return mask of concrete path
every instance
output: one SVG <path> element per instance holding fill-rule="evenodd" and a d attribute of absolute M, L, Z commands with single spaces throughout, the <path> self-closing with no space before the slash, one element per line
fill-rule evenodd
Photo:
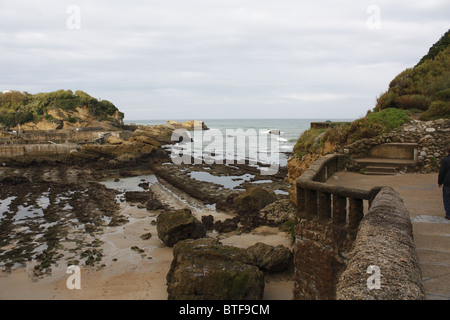
<path fill-rule="evenodd" d="M 431 174 L 399 174 L 390 176 L 386 175 L 363 175 L 358 173 L 338 172 L 329 179 L 328 183 L 355 187 L 363 189 L 369 189 L 374 186 L 389 186 L 395 189 L 402 197 L 411 217 L 417 254 L 421 265 L 422 273 L 427 299 L 432 300 L 450 300 L 450 220 L 444 219 L 445 213 L 442 198 L 442 190 L 437 187 L 437 173 Z"/>

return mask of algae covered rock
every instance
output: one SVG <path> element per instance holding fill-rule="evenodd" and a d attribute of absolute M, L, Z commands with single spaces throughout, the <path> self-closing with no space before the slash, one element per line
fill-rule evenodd
<path fill-rule="evenodd" d="M 238 213 L 249 213 L 256 212 L 262 209 L 269 204 L 277 200 L 276 193 L 272 190 L 267 189 L 260 187 L 253 187 L 243 192 L 237 196 L 234 200 L 234 205 Z"/>
<path fill-rule="evenodd" d="M 182 210 L 170 211 L 166 211 L 159 214 L 157 218 L 157 228 L 158 236 L 167 246 L 171 247 L 181 240 L 202 238 L 207 234 L 204 225 L 199 220 L 194 217 L 189 209 L 180 209 Z"/>
<path fill-rule="evenodd" d="M 168 299 L 173 300 L 257 300 L 263 298 L 264 288 L 264 273 L 255 266 L 254 256 L 250 254 L 244 249 L 223 245 L 216 239 L 181 240 L 174 248 L 174 259 L 167 277 L 168 293 Z"/>
<path fill-rule="evenodd" d="M 260 225 L 263 221 L 259 216 L 259 211 L 271 203 L 277 200 L 277 197 L 274 191 L 272 190 L 260 187 L 252 187 L 247 190 L 242 192 L 235 197 L 233 201 L 234 202 L 234 206 L 239 215 L 240 221 L 243 227 L 243 230 L 248 231 Z"/>
<path fill-rule="evenodd" d="M 256 264 L 262 271 L 271 272 L 280 272 L 284 270 L 288 267 L 292 260 L 293 256 L 292 252 L 287 248 L 281 245 L 276 246 L 276 247 L 259 242 L 254 245 L 248 248 L 247 252 L 255 257 Z"/>

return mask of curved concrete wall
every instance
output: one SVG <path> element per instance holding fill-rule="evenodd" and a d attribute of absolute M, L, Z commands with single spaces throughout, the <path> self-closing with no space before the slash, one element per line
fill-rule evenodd
<path fill-rule="evenodd" d="M 381 189 L 375 198 L 369 211 L 361 222 L 347 266 L 345 270 L 338 281 L 336 298 L 344 300 L 405 300 L 424 299 L 424 292 L 421 271 L 414 244 L 412 226 L 409 213 L 401 198 L 395 190 L 389 187 Z"/>
<path fill-rule="evenodd" d="M 298 222 L 295 227 L 296 243 L 294 250 L 295 283 L 294 288 L 294 299 L 351 299 L 387 299 L 391 300 L 408 299 L 424 299 L 424 291 L 419 263 L 416 255 L 411 223 L 409 213 L 397 192 L 389 187 L 377 187 L 368 191 L 345 187 L 329 186 L 325 181 L 336 171 L 343 166 L 339 164 L 344 158 L 340 155 L 327 155 L 316 161 L 297 181 L 297 196 Z M 370 209 L 367 214 L 363 214 L 363 201 L 367 201 Z M 379 279 L 379 288 L 374 288 L 370 282 Z M 377 274 L 369 274 L 368 271 L 376 270 Z"/>

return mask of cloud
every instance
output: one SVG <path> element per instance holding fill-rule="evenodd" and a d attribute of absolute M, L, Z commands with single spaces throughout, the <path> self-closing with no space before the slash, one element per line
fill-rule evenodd
<path fill-rule="evenodd" d="M 0 60 L 2 64 L 1 90 L 12 89 L 35 92 L 63 89 L 82 90 L 111 101 L 125 113 L 127 119 L 150 119 L 236 117 L 303 117 L 307 114 L 313 117 L 356 117 L 373 107 L 376 96 L 386 89 L 392 78 L 407 67 L 414 66 L 448 28 L 448 19 L 445 13 L 450 11 L 450 4 L 445 0 L 419 1 L 376 1 L 380 10 L 381 28 L 372 30 L 367 27 L 369 1 L 340 1 L 304 2 L 296 0 L 271 1 L 267 0 L 175 0 L 85 1 L 49 1 L 3 0 L 0 4 Z M 66 10 L 73 5 L 80 8 L 80 29 L 68 29 L 67 22 L 72 14 Z"/>
<path fill-rule="evenodd" d="M 325 93 L 321 93 L 311 94 L 308 93 L 304 94 L 296 94 L 286 95 L 282 97 L 284 98 L 291 99 L 300 101 L 305 102 L 316 102 L 333 101 L 345 99 L 348 95 L 339 94 Z"/>

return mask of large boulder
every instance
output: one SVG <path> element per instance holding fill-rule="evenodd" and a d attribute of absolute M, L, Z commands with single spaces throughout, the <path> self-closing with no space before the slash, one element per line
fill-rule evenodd
<path fill-rule="evenodd" d="M 179 241 L 187 239 L 195 239 L 204 237 L 207 234 L 204 226 L 199 220 L 194 217 L 189 209 L 180 209 L 182 210 L 170 211 L 166 211 L 159 214 L 157 218 L 157 228 L 158 236 L 167 246 L 172 247 Z"/>
<path fill-rule="evenodd" d="M 277 200 L 276 193 L 272 190 L 260 187 L 254 187 L 242 192 L 233 199 L 235 209 L 238 213 L 242 227 L 243 231 L 249 231 L 254 228 L 262 224 L 262 221 L 259 216 L 259 211 L 271 203 Z"/>
<path fill-rule="evenodd" d="M 281 245 L 276 246 L 276 247 L 259 242 L 254 245 L 248 248 L 247 251 L 248 253 L 253 255 L 255 259 L 256 264 L 262 271 L 269 272 L 280 272 L 286 269 L 289 265 L 293 259 L 293 255 L 291 251 L 287 248 Z"/>
<path fill-rule="evenodd" d="M 252 187 L 238 195 L 238 196 L 234 198 L 234 206 L 238 213 L 252 213 L 257 212 L 265 207 L 269 204 L 277 200 L 276 193 L 272 190 L 260 187 Z"/>
<path fill-rule="evenodd" d="M 236 230 L 238 227 L 239 219 L 240 221 L 239 217 L 234 217 L 236 218 L 230 218 L 226 219 L 223 221 L 219 220 L 214 223 L 214 228 L 217 232 L 224 233 L 230 232 Z"/>
<path fill-rule="evenodd" d="M 168 299 L 173 300 L 257 300 L 262 299 L 264 291 L 264 273 L 255 266 L 255 258 L 244 249 L 223 245 L 216 239 L 181 240 L 174 248 L 173 253 L 174 257 L 167 278 Z"/>

